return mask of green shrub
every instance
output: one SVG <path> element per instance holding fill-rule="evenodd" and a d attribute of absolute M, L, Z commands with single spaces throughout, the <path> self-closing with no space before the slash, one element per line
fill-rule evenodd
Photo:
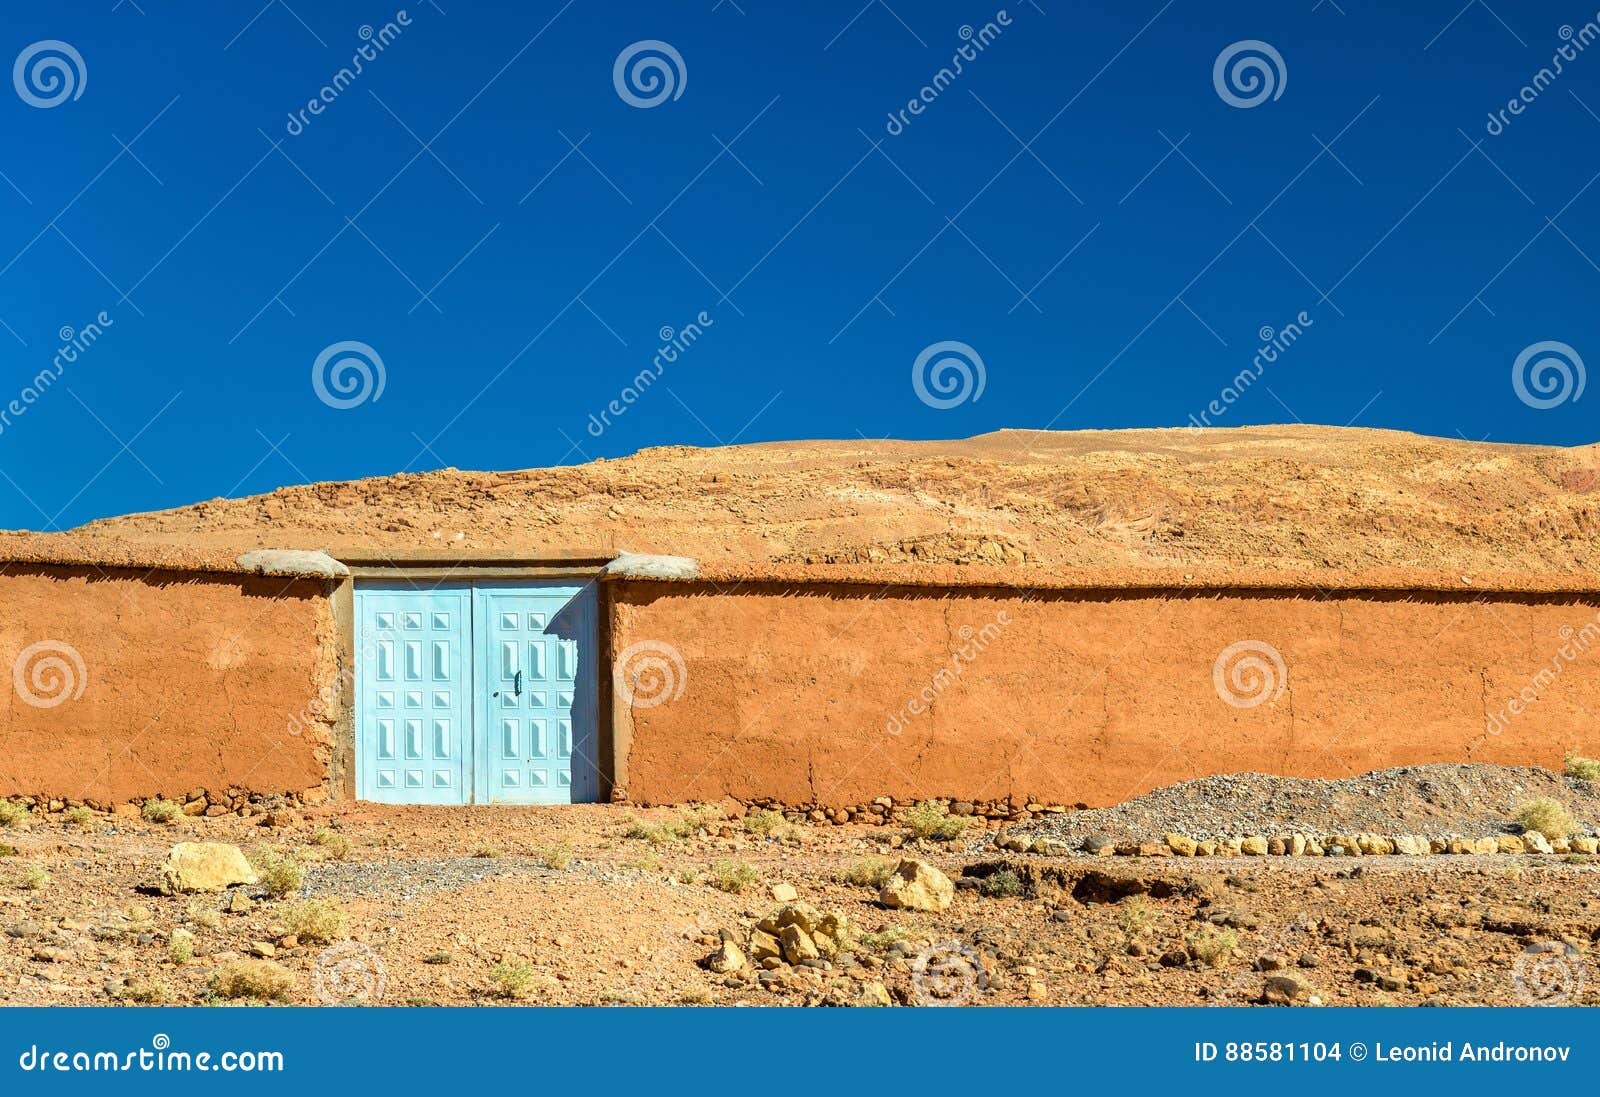
<path fill-rule="evenodd" d="M 979 890 L 982 895 L 989 898 L 1014 898 L 1022 895 L 1025 891 L 1023 880 L 1014 869 L 1006 868 L 990 874 L 980 881 Z"/>
<path fill-rule="evenodd" d="M 328 944 L 346 938 L 346 916 L 341 907 L 334 901 L 327 899 L 311 899 L 289 907 L 282 913 L 282 921 L 289 932 L 308 944 Z"/>
<path fill-rule="evenodd" d="M 1540 797 L 1526 802 L 1518 809 L 1515 819 L 1527 831 L 1534 831 L 1553 841 L 1568 838 L 1575 827 L 1574 820 L 1564 805 L 1550 798 Z"/>
<path fill-rule="evenodd" d="M 672 839 L 673 835 L 669 833 L 666 827 L 630 817 L 626 821 L 627 825 L 623 834 L 624 838 L 648 842 L 653 845 L 660 845 Z"/>
<path fill-rule="evenodd" d="M 666 833 L 672 837 L 681 839 L 690 837 L 702 832 L 709 832 L 711 828 L 725 821 L 726 817 L 724 811 L 716 805 L 704 804 L 687 809 L 665 825 Z"/>
<path fill-rule="evenodd" d="M 71 826 L 86 826 L 94 820 L 95 814 L 92 810 L 85 806 L 80 805 L 66 810 L 63 814 L 63 824 Z"/>
<path fill-rule="evenodd" d="M 19 875 L 14 880 L 15 886 L 25 890 L 36 891 L 44 889 L 51 881 L 50 874 L 42 867 L 35 864 L 24 865 Z"/>
<path fill-rule="evenodd" d="M 565 870 L 571 862 L 573 855 L 573 850 L 570 844 L 563 842 L 542 849 L 539 854 L 539 860 L 546 868 L 556 871 Z"/>
<path fill-rule="evenodd" d="M 1590 781 L 1600 778 L 1600 759 L 1589 758 L 1573 754 L 1568 754 L 1565 759 L 1565 771 L 1568 776 L 1579 779 Z"/>
<path fill-rule="evenodd" d="M 747 833 L 760 837 L 768 837 L 780 832 L 787 826 L 785 819 L 779 812 L 765 809 L 759 809 L 747 813 L 743 820 L 743 828 Z"/>
<path fill-rule="evenodd" d="M 1237 946 L 1237 935 L 1231 930 L 1207 926 L 1186 935 L 1185 940 L 1189 953 L 1198 961 L 1208 967 L 1215 968 L 1226 962 Z"/>
<path fill-rule="evenodd" d="M 28 806 L 5 800 L 0 800 L 0 827 L 12 827 L 21 826 L 32 819 L 32 811 Z"/>
<path fill-rule="evenodd" d="M 534 969 L 524 963 L 501 961 L 491 970 L 490 977 L 496 988 L 496 994 L 500 997 L 510 999 L 522 999 L 528 997 L 533 987 L 535 973 Z"/>
<path fill-rule="evenodd" d="M 298 861 L 292 856 L 280 853 L 268 847 L 259 847 L 250 854 L 251 862 L 267 895 L 272 898 L 279 898 L 299 892 L 303 883 L 303 871 Z"/>
<path fill-rule="evenodd" d="M 728 859 L 719 859 L 712 865 L 710 884 L 718 890 L 732 894 L 739 894 L 757 883 L 758 875 L 754 867 L 746 862 Z"/>
<path fill-rule="evenodd" d="M 858 943 L 866 950 L 876 953 L 885 951 L 896 942 L 903 940 L 908 936 L 907 932 L 902 926 L 892 925 L 881 930 L 863 934 L 858 939 Z"/>
<path fill-rule="evenodd" d="M 1154 911 L 1148 899 L 1142 894 L 1136 894 L 1125 899 L 1118 903 L 1118 919 L 1119 927 L 1130 942 L 1145 933 L 1154 917 Z"/>
<path fill-rule="evenodd" d="M 194 956 L 194 943 L 195 939 L 192 933 L 187 930 L 179 928 L 174 930 L 169 936 L 168 945 L 168 957 L 175 965 L 182 966 L 190 962 Z"/>
<path fill-rule="evenodd" d="M 141 809 L 141 814 L 146 821 L 157 824 L 166 824 L 172 822 L 182 814 L 182 805 L 177 802 L 158 797 L 146 800 Z"/>
<path fill-rule="evenodd" d="M 7 843 L 0 843 L 0 857 L 14 857 L 18 855 L 19 851 L 16 847 Z"/>
<path fill-rule="evenodd" d="M 891 859 L 875 856 L 868 856 L 852 863 L 845 871 L 842 876 L 843 881 L 854 886 L 879 889 L 894 872 L 897 862 Z"/>
<path fill-rule="evenodd" d="M 970 823 L 966 817 L 950 816 L 946 802 L 937 800 L 919 802 L 906 812 L 906 824 L 915 837 L 939 841 L 951 841 L 960 836 Z"/>

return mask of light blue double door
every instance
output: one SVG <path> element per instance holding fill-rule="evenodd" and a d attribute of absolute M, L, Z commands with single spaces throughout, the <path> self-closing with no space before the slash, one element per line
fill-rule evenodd
<path fill-rule="evenodd" d="M 407 804 L 524 803 L 547 804 L 594 801 L 599 793 L 595 599 L 592 587 L 551 583 L 358 583 L 355 592 L 357 795 L 363 800 Z"/>

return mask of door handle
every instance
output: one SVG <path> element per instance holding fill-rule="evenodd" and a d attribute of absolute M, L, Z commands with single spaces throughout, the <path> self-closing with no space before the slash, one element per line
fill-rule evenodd
<path fill-rule="evenodd" d="M 519 699 L 522 692 L 523 672 L 519 670 L 514 674 L 513 687 L 514 693 Z"/>

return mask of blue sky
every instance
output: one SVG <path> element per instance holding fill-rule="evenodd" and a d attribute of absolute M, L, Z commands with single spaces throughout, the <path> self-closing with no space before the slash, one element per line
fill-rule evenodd
<path fill-rule="evenodd" d="M 96 517 L 299 483 L 441 467 L 518 468 L 625 455 L 645 446 L 805 438 L 953 438 L 1010 426 L 1065 429 L 1185 425 L 1248 368 L 1260 373 L 1212 422 L 1361 424 L 1496 441 L 1588 443 L 1599 397 L 1557 384 L 1554 401 L 1519 399 L 1512 370 L 1529 346 L 1600 361 L 1600 43 L 1580 49 L 1594 7 L 1532 2 L 1103 2 L 976 3 L 536 2 L 393 4 L 95 2 L 10 5 L 1 53 L 16 63 L 0 107 L 0 527 L 64 528 Z M 956 343 L 982 361 L 983 390 L 940 368 L 950 399 L 919 399 L 912 372 L 925 347 Z M 382 360 L 382 393 L 332 358 L 324 365 L 354 389 L 312 383 L 324 349 L 353 342 Z M 1269 77 L 1251 90 L 1216 75 L 1218 58 L 1243 41 Z M 1266 328 L 1275 336 L 1303 314 L 1309 321 L 1277 361 L 1252 368 Z M 1489 123 L 1566 44 L 1571 57 L 1500 125 Z M 663 336 L 696 323 L 698 339 L 674 361 L 653 367 Z M 665 83 L 617 83 L 617 61 L 630 51 Z M 57 350 L 93 323 L 99 338 L 63 367 Z M 602 414 L 644 370 L 653 380 L 620 415 Z M 335 78 L 367 42 L 361 73 Z"/>

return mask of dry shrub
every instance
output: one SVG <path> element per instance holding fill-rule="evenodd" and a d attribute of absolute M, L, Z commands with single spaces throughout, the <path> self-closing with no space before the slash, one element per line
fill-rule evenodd
<path fill-rule="evenodd" d="M 1547 797 L 1539 797 L 1528 801 L 1519 807 L 1515 819 L 1527 831 L 1534 831 L 1553 841 L 1567 838 L 1575 828 L 1574 820 L 1565 806 L 1558 801 Z"/>
<path fill-rule="evenodd" d="M 292 906 L 283 911 L 282 920 L 288 932 L 298 937 L 302 942 L 310 944 L 327 944 L 346 938 L 346 916 L 341 907 L 331 899 L 312 899 Z"/>
<path fill-rule="evenodd" d="M 868 856 L 852 863 L 842 876 L 844 882 L 860 887 L 865 887 L 878 890 L 894 872 L 897 862 L 891 859 L 875 856 Z"/>
<path fill-rule="evenodd" d="M 719 859 L 712 866 L 711 885 L 719 890 L 732 894 L 742 893 L 757 882 L 758 875 L 753 866 L 743 861 L 727 859 Z"/>
<path fill-rule="evenodd" d="M 294 977 L 287 969 L 271 961 L 256 959 L 241 959 L 226 964 L 213 974 L 209 984 L 211 991 L 219 997 L 226 999 L 248 999 L 264 1001 L 282 1000 L 287 997 L 294 984 Z"/>
<path fill-rule="evenodd" d="M 912 834 L 918 838 L 940 841 L 951 841 L 960 836 L 968 826 L 969 820 L 963 817 L 950 815 L 946 802 L 937 800 L 927 800 L 917 804 L 906 812 L 905 821 Z"/>
<path fill-rule="evenodd" d="M 146 821 L 157 824 L 169 824 L 182 814 L 182 805 L 174 801 L 158 797 L 146 800 L 141 809 L 141 815 Z"/>

